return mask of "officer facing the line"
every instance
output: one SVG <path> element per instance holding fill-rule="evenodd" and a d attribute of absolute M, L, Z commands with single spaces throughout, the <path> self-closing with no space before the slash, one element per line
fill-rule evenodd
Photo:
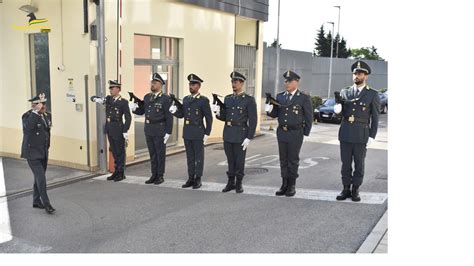
<path fill-rule="evenodd" d="M 51 114 L 46 111 L 45 105 L 47 100 L 44 93 L 42 93 L 29 100 L 31 103 L 31 110 L 30 110 L 22 115 L 23 133 L 23 140 L 21 150 L 21 158 L 25 158 L 34 176 L 33 201 L 33 208 L 45 209 L 48 214 L 52 214 L 56 211 L 51 205 L 47 192 L 46 179 L 46 172 L 48 161 L 48 156 L 50 144 Z"/>
<path fill-rule="evenodd" d="M 367 63 L 360 61 L 356 61 L 351 67 L 353 75 L 354 85 L 343 89 L 340 93 L 340 97 L 336 94 L 336 103 L 334 110 L 337 114 L 342 113 L 343 119 L 339 130 L 340 152 L 342 164 L 341 170 L 343 189 L 336 199 L 343 200 L 349 198 L 357 202 L 361 200 L 359 194 L 359 188 L 363 182 L 365 158 L 367 149 L 367 145 L 374 141 L 377 132 L 380 106 L 380 102 L 378 92 L 369 87 L 366 83 L 371 72 L 371 70 Z M 352 170 L 352 162 L 354 162 L 355 170 Z"/>

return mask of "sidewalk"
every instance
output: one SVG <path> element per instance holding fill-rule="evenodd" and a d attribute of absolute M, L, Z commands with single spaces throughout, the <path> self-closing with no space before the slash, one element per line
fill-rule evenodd
<path fill-rule="evenodd" d="M 30 169 L 26 160 L 15 159 L 3 157 L 3 163 L 5 180 L 6 192 L 7 196 L 27 191 L 32 190 L 33 186 L 33 174 Z M 83 177 L 91 176 L 94 174 L 86 171 L 76 170 L 71 168 L 48 165 L 46 176 L 48 186 L 70 180 Z"/>

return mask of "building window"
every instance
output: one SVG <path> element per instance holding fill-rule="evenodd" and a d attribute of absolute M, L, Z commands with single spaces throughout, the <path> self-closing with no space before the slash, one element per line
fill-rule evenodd
<path fill-rule="evenodd" d="M 45 93 L 47 100 L 47 110 L 51 113 L 52 107 L 50 79 L 49 49 L 49 38 L 48 33 L 34 33 L 29 35 L 30 64 L 31 88 L 31 93 L 32 97 L 41 93 Z"/>

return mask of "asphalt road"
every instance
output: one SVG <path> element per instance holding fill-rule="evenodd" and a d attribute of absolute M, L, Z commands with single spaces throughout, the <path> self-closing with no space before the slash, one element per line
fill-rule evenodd
<path fill-rule="evenodd" d="M 8 205 L 12 228 L 13 240 L 0 245 L 0 252 L 111 253 L 142 252 L 171 253 L 247 253 L 338 253 L 355 252 L 387 209 L 387 200 L 380 202 L 364 201 L 364 197 L 372 193 L 387 196 L 387 124 L 386 115 L 381 115 L 381 125 L 375 146 L 367 151 L 365 180 L 361 189 L 362 203 L 336 202 L 333 197 L 341 190 L 339 148 L 337 144 L 337 124 L 319 124 L 314 127 L 310 137 L 305 139 L 300 157 L 300 177 L 297 181 L 297 196 L 306 193 L 316 196 L 290 198 L 267 195 L 263 191 L 276 191 L 280 185 L 277 141 L 273 131 L 262 130 L 266 135 L 257 138 L 250 144 L 247 156 L 247 174 L 244 180 L 244 188 L 248 190 L 242 194 L 218 192 L 226 183 L 225 155 L 221 144 L 209 145 L 205 151 L 204 187 L 198 190 L 176 188 L 187 179 L 185 153 L 178 154 L 167 157 L 165 183 L 161 186 L 142 184 L 150 176 L 149 163 L 144 163 L 126 168 L 127 181 L 116 183 L 97 178 L 52 189 L 48 193 L 57 212 L 51 216 L 40 210 L 31 208 L 31 196 L 9 200 Z M 325 193 L 332 196 L 326 199 L 318 197 Z M 262 129 L 266 129 L 268 123 L 263 123 Z"/>

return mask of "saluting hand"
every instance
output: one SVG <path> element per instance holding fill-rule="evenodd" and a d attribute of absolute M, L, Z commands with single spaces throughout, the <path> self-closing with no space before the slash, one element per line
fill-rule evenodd
<path fill-rule="evenodd" d="M 177 106 L 173 103 L 169 109 L 169 112 L 173 114 L 177 111 Z"/>
<path fill-rule="evenodd" d="M 273 109 L 273 105 L 269 104 L 265 104 L 265 112 L 271 112 Z"/>
<path fill-rule="evenodd" d="M 135 111 L 138 107 L 138 104 L 136 103 L 130 102 L 129 105 L 129 109 L 130 107 L 131 111 Z"/>

